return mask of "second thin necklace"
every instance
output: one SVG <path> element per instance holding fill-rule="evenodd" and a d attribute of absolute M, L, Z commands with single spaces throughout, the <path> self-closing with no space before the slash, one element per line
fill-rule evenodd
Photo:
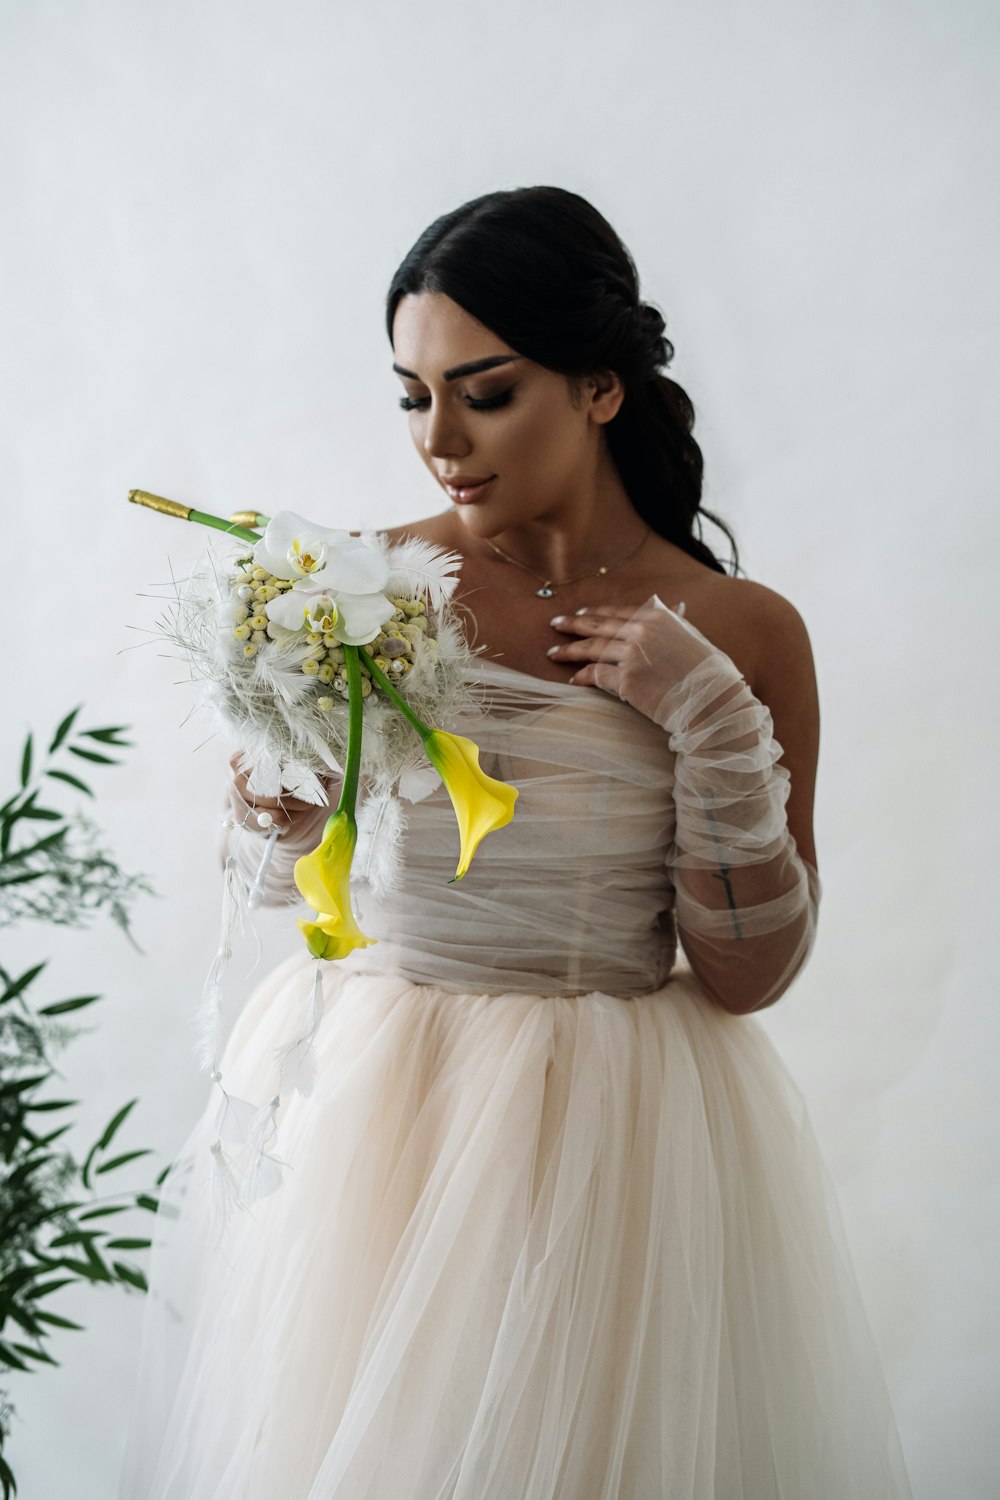
<path fill-rule="evenodd" d="M 554 597 L 557 587 L 563 587 L 587 577 L 605 575 L 612 571 L 637 553 L 648 537 L 651 528 L 647 527 L 639 543 L 621 558 L 609 565 L 603 565 L 566 579 L 556 580 L 544 577 L 509 555 L 495 543 L 488 538 L 484 538 L 489 546 L 504 560 L 528 572 L 543 584 L 535 592 L 537 597 L 548 599 Z"/>

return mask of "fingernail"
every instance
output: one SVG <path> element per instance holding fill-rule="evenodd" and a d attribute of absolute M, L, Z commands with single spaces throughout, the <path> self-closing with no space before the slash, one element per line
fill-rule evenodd
<path fill-rule="evenodd" d="M 563 615 L 558 615 L 552 618 L 549 622 L 551 626 L 556 626 L 562 623 L 567 618 Z"/>
<path fill-rule="evenodd" d="M 584 606 L 575 611 L 575 615 L 579 615 L 587 613 L 589 607 Z"/>
<path fill-rule="evenodd" d="M 551 656 L 561 649 L 561 645 L 557 644 L 547 649 L 546 655 Z"/>

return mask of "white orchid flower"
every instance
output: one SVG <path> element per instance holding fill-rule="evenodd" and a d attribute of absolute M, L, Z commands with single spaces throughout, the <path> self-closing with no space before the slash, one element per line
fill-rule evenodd
<path fill-rule="evenodd" d="M 262 538 L 253 547 L 254 562 L 278 578 L 305 581 L 336 593 L 341 591 L 362 594 L 381 590 L 389 578 L 389 566 L 384 556 L 360 537 L 353 537 L 348 530 L 324 528 L 290 511 L 276 513 L 269 522 Z"/>
<path fill-rule="evenodd" d="M 379 635 L 382 626 L 393 614 L 395 607 L 390 599 L 378 592 L 360 594 L 339 592 L 335 595 L 325 590 L 310 587 L 311 579 L 296 584 L 293 588 L 266 605 L 266 612 L 273 623 L 289 631 L 307 630 L 332 635 L 342 644 L 367 645 Z"/>
<path fill-rule="evenodd" d="M 274 625 L 293 632 L 304 629 L 332 635 L 343 644 L 365 645 L 371 642 L 394 612 L 393 602 L 381 591 L 389 580 L 390 568 L 385 556 L 360 537 L 352 537 L 348 530 L 322 528 L 287 510 L 274 515 L 253 552 L 255 563 L 279 578 L 294 580 L 292 588 L 265 605 L 268 618 Z"/>

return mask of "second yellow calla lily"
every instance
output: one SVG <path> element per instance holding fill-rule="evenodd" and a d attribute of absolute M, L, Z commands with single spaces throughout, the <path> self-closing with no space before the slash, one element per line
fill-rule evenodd
<path fill-rule="evenodd" d="M 330 914 L 318 913 L 315 923 L 299 918 L 297 925 L 305 938 L 308 949 L 313 957 L 332 961 L 342 959 L 353 950 L 373 945 L 377 940 L 365 936 L 358 927 L 352 913 L 349 913 L 349 920 L 346 924 Z"/>
<path fill-rule="evenodd" d="M 333 814 L 327 822 L 321 842 L 316 849 L 296 861 L 293 874 L 296 885 L 306 901 L 318 914 L 314 921 L 300 920 L 297 924 L 305 937 L 309 950 L 315 957 L 332 960 L 343 958 L 355 948 L 364 948 L 377 942 L 360 931 L 352 908 L 350 893 L 350 873 L 357 837 L 356 820 L 345 810 Z"/>
<path fill-rule="evenodd" d="M 454 880 L 460 880 L 467 871 L 478 845 L 487 834 L 511 822 L 518 790 L 489 776 L 479 766 L 479 747 L 469 738 L 433 728 L 424 736 L 424 749 L 431 763 L 440 774 L 453 804 L 458 822 L 461 844 L 459 863 Z"/>

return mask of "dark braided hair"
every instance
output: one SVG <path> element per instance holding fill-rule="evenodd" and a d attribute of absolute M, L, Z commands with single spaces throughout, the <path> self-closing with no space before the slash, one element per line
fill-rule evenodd
<path fill-rule="evenodd" d="M 719 573 L 728 571 L 702 539 L 702 517 L 711 520 L 729 538 L 731 572 L 739 572 L 738 550 L 731 528 L 701 505 L 704 459 L 693 434 L 694 408 L 684 388 L 661 372 L 675 354 L 659 310 L 639 298 L 638 274 L 631 255 L 607 220 L 583 197 L 557 187 L 540 186 L 487 193 L 438 218 L 423 232 L 397 269 L 388 292 L 386 314 L 390 343 L 397 304 L 404 295 L 434 292 L 448 296 L 520 354 L 553 371 L 575 379 L 608 369 L 620 376 L 625 392 L 619 411 L 605 429 L 610 453 L 636 511 L 658 534 Z"/>

